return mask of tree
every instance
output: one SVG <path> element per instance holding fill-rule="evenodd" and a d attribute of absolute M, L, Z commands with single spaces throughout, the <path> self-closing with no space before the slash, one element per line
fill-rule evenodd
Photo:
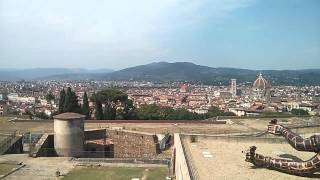
<path fill-rule="evenodd" d="M 183 108 L 174 109 L 170 107 L 161 107 L 155 104 L 150 104 L 152 105 L 143 105 L 139 108 L 134 110 L 134 114 L 136 119 L 151 120 L 156 120 L 161 119 L 168 120 L 189 120 L 206 119 L 210 117 L 221 116 L 233 116 L 235 115 L 231 112 L 225 112 L 216 107 L 214 107 L 210 108 L 208 113 L 203 114 L 199 114 L 192 112 L 188 111 L 187 109 Z"/>
<path fill-rule="evenodd" d="M 45 96 L 46 101 L 51 104 L 51 101 L 54 100 L 55 100 L 55 96 L 50 92 Z"/>
<path fill-rule="evenodd" d="M 29 119 L 32 120 L 33 118 L 33 113 L 29 110 L 27 109 L 24 114 L 29 116 Z"/>
<path fill-rule="evenodd" d="M 195 113 L 189 112 L 187 109 L 183 108 L 179 108 L 175 110 L 170 114 L 169 113 L 168 119 L 175 120 L 187 120 L 198 119 L 197 114 Z"/>
<path fill-rule="evenodd" d="M 133 112 L 133 107 L 132 102 L 128 101 L 128 95 L 119 90 L 115 89 L 106 89 L 101 91 L 100 91 L 92 96 L 92 100 L 95 101 L 99 100 L 101 104 L 105 105 L 103 110 L 102 110 L 105 119 L 125 119 L 131 117 L 131 114 L 128 114 Z"/>
<path fill-rule="evenodd" d="M 134 118 L 134 108 L 135 110 L 133 103 L 133 101 L 128 99 L 125 101 L 124 102 L 124 106 L 122 110 L 121 108 L 121 110 L 118 114 L 120 115 L 116 118 L 119 119 L 130 119 Z"/>
<path fill-rule="evenodd" d="M 65 112 L 64 109 L 65 100 L 66 94 L 64 89 L 60 91 L 59 104 L 58 113 L 62 113 Z"/>
<path fill-rule="evenodd" d="M 110 104 L 105 104 L 104 111 L 103 110 L 104 114 L 103 112 L 104 116 L 104 119 L 110 120 L 114 120 L 116 117 L 116 108 Z"/>
<path fill-rule="evenodd" d="M 72 107 L 71 102 L 72 91 L 70 87 L 68 87 L 67 90 L 65 98 L 64 106 L 64 110 L 62 111 L 67 112 L 71 112 Z"/>
<path fill-rule="evenodd" d="M 300 115 L 298 116 L 304 115 L 308 115 L 309 114 L 307 110 L 301 109 L 292 109 L 291 112 L 293 115 Z"/>
<path fill-rule="evenodd" d="M 160 119 L 166 120 L 169 119 L 170 113 L 171 115 L 174 111 L 174 109 L 170 107 L 161 107 L 159 110 L 159 115 Z"/>
<path fill-rule="evenodd" d="M 50 107 L 51 115 L 52 117 L 53 112 L 52 111 L 53 107 L 52 106 L 52 101 L 55 100 L 55 97 L 51 92 L 49 93 L 45 96 L 46 101 L 49 103 L 50 103 Z"/>
<path fill-rule="evenodd" d="M 81 109 L 78 103 L 78 98 L 75 93 L 75 92 L 72 91 L 70 87 L 69 88 L 68 86 L 67 91 L 65 98 L 64 107 L 64 112 L 72 112 L 81 113 Z"/>
<path fill-rule="evenodd" d="M 82 114 L 86 116 L 86 119 L 90 119 L 90 112 L 88 99 L 87 94 L 85 91 L 83 98 L 83 99 Z"/>
<path fill-rule="evenodd" d="M 160 119 L 160 115 L 159 110 L 160 112 L 160 107 L 155 104 L 148 105 L 146 104 L 144 105 L 143 105 L 139 108 L 136 110 L 136 114 L 138 119 L 149 120 L 156 120 Z"/>
<path fill-rule="evenodd" d="M 41 119 L 49 119 L 49 117 L 46 113 L 42 112 L 39 112 L 35 114 L 35 117 L 37 117 Z"/>
<path fill-rule="evenodd" d="M 96 99 L 95 104 L 96 107 L 95 116 L 97 120 L 102 120 L 104 117 L 102 108 L 102 104 L 100 100 L 98 99 Z"/>
<path fill-rule="evenodd" d="M 225 116 L 235 116 L 235 114 L 231 112 L 225 112 L 222 110 L 221 110 L 217 107 L 211 107 L 208 111 L 207 115 L 209 119 L 209 117 Z"/>

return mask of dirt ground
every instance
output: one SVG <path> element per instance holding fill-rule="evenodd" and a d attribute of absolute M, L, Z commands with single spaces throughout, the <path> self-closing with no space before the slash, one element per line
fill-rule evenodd
<path fill-rule="evenodd" d="M 245 142 L 237 141 L 239 142 L 210 139 L 203 139 L 199 138 L 199 142 L 195 143 L 190 143 L 186 138 L 185 141 L 191 153 L 191 160 L 197 170 L 200 179 L 206 180 L 221 179 L 246 179 L 255 180 L 259 179 L 268 180 L 282 180 L 286 179 L 295 180 L 312 179 L 314 178 L 301 177 L 287 174 L 271 170 L 260 168 L 255 168 L 252 164 L 245 162 L 245 158 L 242 152 L 243 150 L 247 150 L 250 146 L 254 145 L 258 148 L 256 152 L 267 156 L 276 157 L 285 157 L 294 158 L 296 157 L 305 160 L 309 159 L 315 155 L 314 153 L 297 151 L 288 144 L 277 144 L 265 142 Z M 206 153 L 213 156 L 211 157 L 204 157 Z M 320 174 L 317 174 L 314 179 L 320 178 Z"/>
<path fill-rule="evenodd" d="M 167 133 L 165 132 L 204 134 L 218 134 L 237 133 L 250 132 L 265 131 L 267 125 L 271 118 L 265 119 L 234 119 L 230 120 L 231 124 L 213 124 L 191 123 L 193 124 L 185 123 L 143 123 L 85 123 L 85 129 L 108 128 L 120 128 L 130 130 L 140 131 L 154 133 Z M 46 122 L 48 121 L 40 122 L 39 121 L 35 122 L 31 121 L 27 122 L 10 122 L 7 120 L 11 118 L 0 117 L 0 132 L 8 132 L 17 131 L 22 133 L 31 131 L 32 132 L 53 132 L 53 122 Z M 280 123 L 286 126 L 293 126 L 306 125 L 312 122 L 320 123 L 319 117 L 315 118 L 283 118 L 279 119 Z"/>

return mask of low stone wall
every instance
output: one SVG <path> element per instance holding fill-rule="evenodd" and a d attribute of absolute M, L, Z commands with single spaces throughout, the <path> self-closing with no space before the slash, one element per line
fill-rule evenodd
<path fill-rule="evenodd" d="M 175 155 L 174 168 L 176 180 L 191 180 L 191 179 L 188 167 L 187 162 L 182 144 L 180 136 L 178 133 L 174 134 L 174 143 Z"/>
<path fill-rule="evenodd" d="M 118 163 L 135 164 L 159 164 L 168 166 L 169 160 L 163 159 L 149 159 L 131 158 L 127 158 L 123 159 L 119 158 L 75 158 L 71 161 L 82 163 L 89 163 L 87 164 L 94 163 Z"/>
<path fill-rule="evenodd" d="M 201 139 L 207 139 L 218 140 L 222 140 L 228 142 L 264 142 L 278 144 L 283 143 L 287 143 L 287 142 L 284 138 L 280 137 L 262 137 L 244 136 L 210 136 L 201 135 L 197 136 L 199 141 L 201 141 Z M 190 139 L 190 135 L 184 135 L 184 137 Z"/>

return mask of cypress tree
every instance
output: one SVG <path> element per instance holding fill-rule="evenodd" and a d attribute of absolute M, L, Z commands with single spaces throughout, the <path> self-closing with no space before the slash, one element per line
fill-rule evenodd
<path fill-rule="evenodd" d="M 78 98 L 75 92 L 72 91 L 71 96 L 70 108 L 70 112 L 82 113 L 82 110 L 78 102 Z"/>
<path fill-rule="evenodd" d="M 104 119 L 109 120 L 114 120 L 116 117 L 116 110 L 112 105 L 107 103 L 105 106 L 104 111 Z"/>
<path fill-rule="evenodd" d="M 95 116 L 97 120 L 102 120 L 104 117 L 102 108 L 102 104 L 100 100 L 96 99 L 96 109 Z"/>
<path fill-rule="evenodd" d="M 75 92 L 72 91 L 70 87 L 68 87 L 67 92 L 65 98 L 64 108 L 64 112 L 72 112 L 81 113 L 81 109 L 78 103 L 78 99 L 75 93 Z"/>
<path fill-rule="evenodd" d="M 85 91 L 83 98 L 83 99 L 82 114 L 86 116 L 86 119 L 89 119 L 90 117 L 90 115 L 89 104 L 87 94 Z"/>
<path fill-rule="evenodd" d="M 64 89 L 60 91 L 59 104 L 58 112 L 61 113 L 65 112 L 64 111 L 65 98 L 66 94 Z"/>
<path fill-rule="evenodd" d="M 71 100 L 72 92 L 70 87 L 68 87 L 67 90 L 65 98 L 64 107 L 64 112 L 71 112 Z"/>

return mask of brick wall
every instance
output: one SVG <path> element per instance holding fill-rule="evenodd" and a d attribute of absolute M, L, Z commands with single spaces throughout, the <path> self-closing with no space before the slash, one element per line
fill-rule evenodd
<path fill-rule="evenodd" d="M 146 158 L 151 159 L 156 157 L 159 151 L 159 145 L 157 137 L 153 134 L 132 131 L 122 130 L 115 130 L 97 129 L 95 130 L 87 130 L 85 133 L 85 138 L 87 143 L 85 145 L 85 151 L 87 151 L 85 156 L 90 157 L 128 158 Z"/>
<path fill-rule="evenodd" d="M 144 133 L 133 132 L 125 131 L 107 130 L 107 138 L 111 138 L 114 145 L 113 148 L 115 158 L 155 158 L 158 153 L 159 147 L 158 140 L 156 136 L 152 134 Z"/>

